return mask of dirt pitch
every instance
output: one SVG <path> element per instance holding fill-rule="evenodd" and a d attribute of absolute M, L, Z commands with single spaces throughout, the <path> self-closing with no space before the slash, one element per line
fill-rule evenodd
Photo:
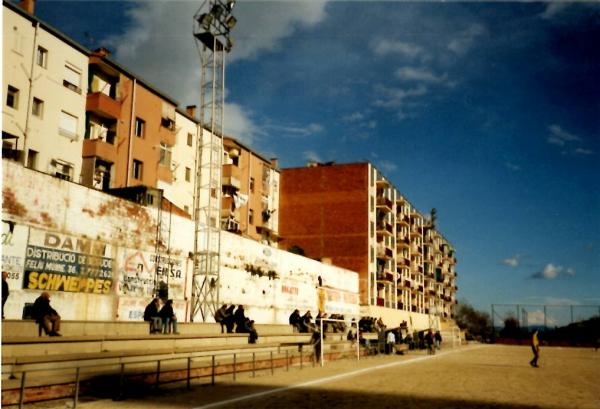
<path fill-rule="evenodd" d="M 84 409 L 195 408 L 242 408 L 247 409 L 270 408 L 326 408 L 331 409 L 354 408 L 374 409 L 395 408 L 445 409 L 458 408 L 531 409 L 535 408 L 562 409 L 600 409 L 600 351 L 580 348 L 542 348 L 539 368 L 530 368 L 531 353 L 529 347 L 494 345 L 472 345 L 466 347 L 444 350 L 432 357 L 420 352 L 411 352 L 404 356 L 379 356 L 363 359 L 359 362 L 349 360 L 327 363 L 324 368 L 294 368 L 287 372 L 283 369 L 277 369 L 273 377 L 268 371 L 257 374 L 256 379 L 246 375 L 233 382 L 230 377 L 218 379 L 216 386 L 194 385 L 191 391 L 187 391 L 184 385 L 170 385 L 142 397 L 131 397 L 125 401 L 100 400 L 80 402 L 79 407 Z M 45 408 L 73 407 L 71 402 L 56 402 L 52 405 L 44 404 Z"/>

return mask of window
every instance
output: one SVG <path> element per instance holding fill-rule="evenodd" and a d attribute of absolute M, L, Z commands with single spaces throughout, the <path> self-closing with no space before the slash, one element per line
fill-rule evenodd
<path fill-rule="evenodd" d="M 191 169 L 188 167 L 186 167 L 185 170 L 185 181 L 190 182 L 191 178 Z"/>
<path fill-rule="evenodd" d="M 175 130 L 175 122 L 173 119 L 169 118 L 161 118 L 161 126 L 162 126 L 172 131 Z"/>
<path fill-rule="evenodd" d="M 135 123 L 135 135 L 138 137 L 143 138 L 145 133 L 145 121 L 139 118 L 136 118 Z"/>
<path fill-rule="evenodd" d="M 160 165 L 168 167 L 170 167 L 171 161 L 171 147 L 166 144 L 167 143 L 161 142 L 160 145 L 160 157 L 159 161 Z"/>
<path fill-rule="evenodd" d="M 254 213 L 253 209 L 250 209 L 249 212 L 248 218 L 249 224 L 254 224 Z"/>
<path fill-rule="evenodd" d="M 143 162 L 135 159 L 133 161 L 132 174 L 133 178 L 138 180 L 142 180 L 143 170 Z"/>
<path fill-rule="evenodd" d="M 36 54 L 36 59 L 37 65 L 38 65 L 44 68 L 47 68 L 47 64 L 48 52 L 44 47 L 38 46 Z"/>
<path fill-rule="evenodd" d="M 187 145 L 189 146 L 193 146 L 193 137 L 192 133 L 188 133 L 187 136 Z"/>
<path fill-rule="evenodd" d="M 253 177 L 251 177 L 250 180 L 250 187 L 249 185 L 250 192 L 254 192 L 254 189 L 255 181 Z"/>
<path fill-rule="evenodd" d="M 232 164 L 237 167 L 238 165 L 239 167 L 239 156 L 236 156 L 232 158 Z"/>
<path fill-rule="evenodd" d="M 70 164 L 58 159 L 53 159 L 51 162 L 52 169 L 52 173 L 58 178 L 69 181 L 72 180 L 73 166 Z"/>
<path fill-rule="evenodd" d="M 66 88 L 78 93 L 81 93 L 81 73 L 68 65 L 65 65 L 63 84 Z"/>
<path fill-rule="evenodd" d="M 18 109 L 18 104 L 19 90 L 16 88 L 8 84 L 8 88 L 6 96 L 6 105 L 11 108 Z"/>
<path fill-rule="evenodd" d="M 77 127 L 78 121 L 77 117 L 70 114 L 62 110 L 59 123 L 59 134 L 73 140 L 77 140 Z"/>
<path fill-rule="evenodd" d="M 37 165 L 38 152 L 30 149 L 28 151 L 27 159 L 27 163 L 26 167 L 32 169 L 36 169 Z"/>
<path fill-rule="evenodd" d="M 37 116 L 35 117 L 41 118 L 43 117 L 43 113 L 44 103 L 43 101 L 35 97 L 33 98 L 32 107 L 32 115 Z"/>

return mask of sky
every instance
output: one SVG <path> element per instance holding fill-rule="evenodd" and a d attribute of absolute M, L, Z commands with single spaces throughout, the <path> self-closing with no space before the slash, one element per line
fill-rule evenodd
<path fill-rule="evenodd" d="M 308 161 L 371 162 L 424 214 L 436 207 L 439 229 L 457 250 L 458 297 L 489 313 L 491 304 L 600 305 L 600 46 L 600 3 L 562 3 L 342 1 L 240 1 L 232 12 L 239 21 L 232 33 L 236 43 L 226 62 L 225 132 L 244 142 L 266 157 L 278 157 L 281 168 L 304 166 Z M 199 58 L 192 34 L 193 16 L 203 2 L 189 1 L 37 1 L 36 15 L 89 48 L 108 47 L 114 59 L 184 105 L 199 104 Z M 532 306 L 529 322 L 539 310 Z"/>

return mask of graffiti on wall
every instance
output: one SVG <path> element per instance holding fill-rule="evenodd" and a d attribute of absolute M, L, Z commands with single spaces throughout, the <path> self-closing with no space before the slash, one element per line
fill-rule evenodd
<path fill-rule="evenodd" d="M 90 239 L 31 228 L 25 254 L 23 288 L 28 289 L 106 294 L 110 293 L 113 282 L 111 248 L 109 244 Z"/>
<path fill-rule="evenodd" d="M 185 259 L 164 256 L 138 250 L 126 249 L 122 252 L 121 262 L 119 268 L 120 273 L 119 275 L 118 294 L 133 297 L 151 298 L 155 295 L 157 290 L 162 291 L 168 289 L 164 297 L 175 299 L 183 299 L 185 295 L 185 276 L 184 271 Z"/>
<path fill-rule="evenodd" d="M 28 229 L 26 226 L 20 225 L 12 221 L 3 220 L 1 241 L 2 243 L 2 271 L 6 271 L 8 274 L 7 280 L 11 288 L 16 288 L 20 287 L 22 283 L 22 279 L 24 263 L 24 249 L 27 243 Z"/>

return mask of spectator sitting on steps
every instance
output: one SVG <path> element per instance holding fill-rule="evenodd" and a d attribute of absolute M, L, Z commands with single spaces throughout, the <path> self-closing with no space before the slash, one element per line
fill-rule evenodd
<path fill-rule="evenodd" d="M 169 299 L 161 309 L 159 315 L 162 321 L 162 332 L 165 334 L 171 333 L 171 328 L 173 333 L 174 334 L 180 334 L 177 330 L 177 319 L 174 313 L 173 306 L 173 300 Z"/>
<path fill-rule="evenodd" d="M 224 324 L 227 330 L 227 333 L 233 333 L 234 327 L 234 319 L 235 321 L 234 313 L 235 305 L 232 304 L 232 305 L 228 307 L 225 311 L 225 316 L 223 320 L 223 324 Z"/>
<path fill-rule="evenodd" d="M 36 322 L 41 325 L 48 336 L 60 336 L 59 332 L 61 317 L 50 305 L 50 294 L 47 292 L 43 292 L 34 302 L 32 310 L 32 315 Z"/>
<path fill-rule="evenodd" d="M 249 328 L 247 326 L 247 318 L 246 318 L 244 309 L 243 305 L 238 305 L 238 307 L 234 314 L 234 321 L 236 326 L 235 331 L 237 333 L 247 333 L 249 332 Z"/>
<path fill-rule="evenodd" d="M 295 331 L 301 332 L 301 317 L 298 309 L 295 309 L 291 315 L 289 317 L 289 324 L 293 326 Z"/>
<path fill-rule="evenodd" d="M 226 317 L 228 316 L 227 309 L 227 304 L 223 304 L 215 313 L 214 317 L 216 322 L 220 324 L 221 328 L 221 333 L 224 333 L 224 329 L 226 325 Z"/>
<path fill-rule="evenodd" d="M 150 322 L 150 334 L 157 333 L 161 333 L 162 320 L 159 314 L 159 298 L 154 298 L 146 307 L 144 313 L 144 317 L 143 315 L 144 321 Z"/>
<path fill-rule="evenodd" d="M 312 323 L 312 316 L 310 310 L 309 310 L 301 317 L 300 328 L 301 328 L 300 332 L 305 333 L 312 332 L 316 330 L 316 326 Z"/>

